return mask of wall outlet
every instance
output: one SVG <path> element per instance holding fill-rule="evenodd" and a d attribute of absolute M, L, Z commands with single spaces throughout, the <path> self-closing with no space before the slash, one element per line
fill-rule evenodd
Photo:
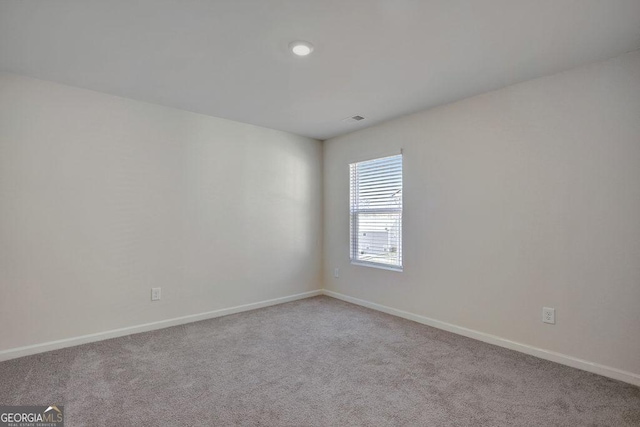
<path fill-rule="evenodd" d="M 339 278 L 339 269 L 337 266 L 334 270 L 334 278 Z"/>
<path fill-rule="evenodd" d="M 151 291 L 151 299 L 152 301 L 156 301 L 161 299 L 161 288 L 152 288 Z"/>
<path fill-rule="evenodd" d="M 543 307 L 542 316 L 542 320 L 544 323 L 555 324 L 555 308 Z"/>

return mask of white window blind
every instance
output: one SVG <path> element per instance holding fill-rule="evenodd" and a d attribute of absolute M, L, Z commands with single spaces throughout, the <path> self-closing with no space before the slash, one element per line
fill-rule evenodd
<path fill-rule="evenodd" d="M 402 266 L 402 187 L 403 183 L 402 166 L 402 154 L 393 156 L 350 164 L 350 214 L 351 258 L 352 262 L 361 263 L 401 270 Z"/>

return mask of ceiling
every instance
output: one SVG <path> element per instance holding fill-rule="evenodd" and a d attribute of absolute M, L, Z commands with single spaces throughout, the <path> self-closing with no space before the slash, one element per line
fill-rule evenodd
<path fill-rule="evenodd" d="M 23 0 L 1 0 L 0 5 L 0 70 L 29 76 L 323 139 L 346 133 L 388 119 L 613 56 L 640 48 L 640 0 L 199 0 Z M 315 52 L 307 58 L 293 57 L 286 46 L 298 38 L 315 44 Z M 366 117 L 361 122 L 347 123 L 341 120 L 356 114 Z"/>

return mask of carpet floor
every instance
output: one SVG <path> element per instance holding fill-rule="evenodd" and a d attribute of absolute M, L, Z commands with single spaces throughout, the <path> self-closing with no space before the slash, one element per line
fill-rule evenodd
<path fill-rule="evenodd" d="M 286 304 L 170 328 L 25 357 L 0 363 L 0 404 L 64 405 L 66 426 L 351 426 L 640 426 L 640 388 L 398 318 L 327 297 L 315 297 Z"/>

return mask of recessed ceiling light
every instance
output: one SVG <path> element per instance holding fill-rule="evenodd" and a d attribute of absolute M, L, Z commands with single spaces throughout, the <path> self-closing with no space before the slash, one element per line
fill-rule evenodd
<path fill-rule="evenodd" d="M 312 52 L 314 48 L 312 44 L 308 42 L 304 41 L 295 41 L 291 43 L 290 42 L 289 47 L 294 54 L 298 56 L 307 56 Z"/>

